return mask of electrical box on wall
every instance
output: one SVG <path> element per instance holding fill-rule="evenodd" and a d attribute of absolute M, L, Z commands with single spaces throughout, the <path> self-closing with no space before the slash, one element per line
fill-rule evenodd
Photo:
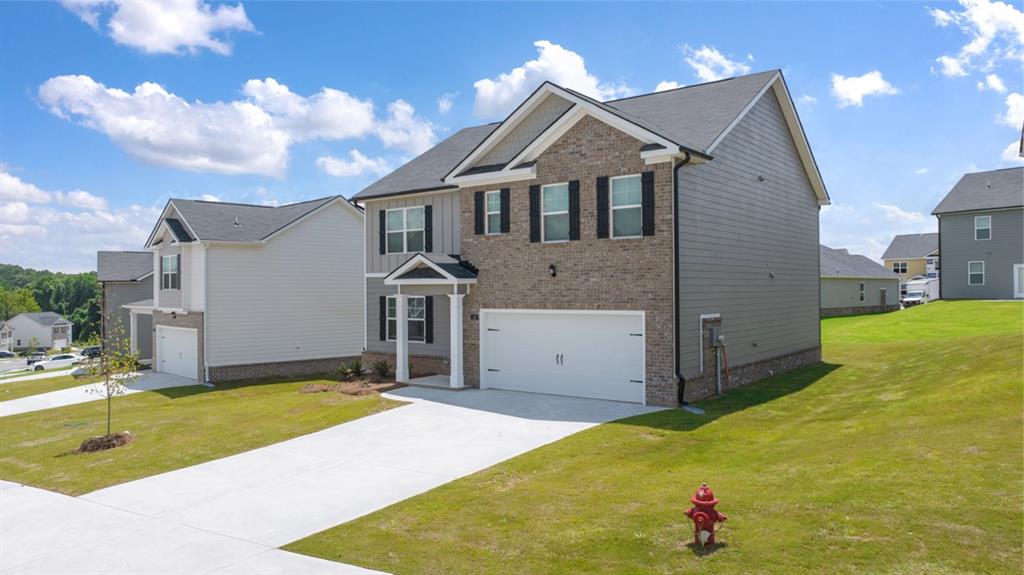
<path fill-rule="evenodd" d="M 721 333 L 721 327 L 718 325 L 712 325 L 709 329 L 709 338 L 710 342 L 709 343 L 712 348 L 720 347 L 722 342 L 724 338 Z"/>

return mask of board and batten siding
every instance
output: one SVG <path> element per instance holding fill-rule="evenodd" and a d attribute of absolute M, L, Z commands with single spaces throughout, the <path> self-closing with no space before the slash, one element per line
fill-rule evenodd
<path fill-rule="evenodd" d="M 773 91 L 768 91 L 715 149 L 713 161 L 683 167 L 679 172 L 679 259 L 680 369 L 685 378 L 699 374 L 699 315 L 720 312 L 730 366 L 736 366 L 819 347 L 819 253 L 818 204 Z"/>
<path fill-rule="evenodd" d="M 940 217 L 941 273 L 941 299 L 1012 299 L 1014 295 L 1013 264 L 1024 264 L 1024 209 L 1014 209 L 982 211 L 965 213 L 945 214 Z M 975 216 L 991 216 L 991 240 L 974 240 L 974 220 Z M 985 285 L 968 285 L 968 265 L 969 261 L 985 261 Z"/>
<path fill-rule="evenodd" d="M 433 343 L 409 342 L 408 347 L 410 356 L 449 357 L 450 345 L 450 304 L 448 294 L 451 290 L 450 286 L 407 286 L 402 292 L 413 296 L 418 295 L 433 295 Z M 392 354 L 396 353 L 396 347 L 394 342 L 380 340 L 379 300 L 381 296 L 394 295 L 398 290 L 393 286 L 385 286 L 382 278 L 366 278 L 367 305 L 366 312 L 367 320 L 366 327 L 367 351 Z"/>
<path fill-rule="evenodd" d="M 433 253 L 449 255 L 460 253 L 459 230 L 459 196 L 457 192 L 443 192 L 400 198 L 366 201 L 364 205 L 366 217 L 366 274 L 388 273 L 409 259 L 413 255 L 409 253 L 383 255 L 379 253 L 379 234 L 380 226 L 379 211 L 388 209 L 432 205 Z"/>
<path fill-rule="evenodd" d="M 900 282 L 899 278 L 894 276 L 890 279 L 874 278 L 851 278 L 825 277 L 821 278 L 821 309 L 836 308 L 868 307 L 881 305 L 881 290 L 886 289 L 886 306 L 895 306 L 899 304 Z M 863 302 L 859 300 L 861 282 L 865 287 L 865 297 Z"/>
<path fill-rule="evenodd" d="M 155 287 L 158 298 L 155 303 L 156 307 L 167 309 L 183 309 L 183 288 L 187 285 L 186 280 L 187 273 L 185 262 L 186 257 L 183 252 L 180 246 L 162 245 L 157 249 L 157 256 L 155 264 Z M 166 256 L 178 255 L 182 253 L 179 269 L 179 285 L 180 289 L 174 290 L 168 290 L 162 289 L 162 258 Z"/>
<path fill-rule="evenodd" d="M 207 310 L 205 317 L 207 362 L 210 367 L 359 356 L 363 345 L 363 276 L 360 272 L 363 258 L 363 222 L 361 216 L 347 207 L 334 202 L 258 246 L 210 245 L 206 254 L 207 290 Z"/>

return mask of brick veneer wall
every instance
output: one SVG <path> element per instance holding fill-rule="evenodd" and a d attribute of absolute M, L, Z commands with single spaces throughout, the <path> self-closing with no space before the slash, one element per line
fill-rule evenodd
<path fill-rule="evenodd" d="M 153 358 L 153 365 L 155 370 L 159 370 L 159 353 L 160 347 L 156 332 L 156 327 L 163 326 L 189 328 L 197 329 L 197 343 L 198 347 L 197 354 L 197 373 L 200 381 L 205 380 L 204 365 L 204 330 L 203 313 L 192 311 L 185 313 L 172 314 L 154 310 L 153 315 L 153 345 L 154 349 Z"/>
<path fill-rule="evenodd" d="M 673 332 L 672 164 L 647 165 L 638 157 L 643 143 L 589 116 L 580 121 L 537 159 L 537 180 L 464 189 L 459 202 L 469 208 L 461 210 L 461 256 L 479 269 L 478 281 L 464 300 L 464 376 L 467 386 L 479 386 L 479 321 L 471 318 L 482 308 L 642 310 L 646 311 L 646 396 L 648 405 L 677 405 L 677 388 L 674 375 Z M 633 239 L 596 239 L 596 177 L 638 174 L 647 171 L 655 172 L 655 235 Z M 561 183 L 571 180 L 580 181 L 580 240 L 554 244 L 529 242 L 529 185 Z M 496 236 L 474 235 L 473 192 L 511 187 L 510 233 Z M 557 266 L 557 277 L 549 277 L 548 265 Z"/>
<path fill-rule="evenodd" d="M 820 315 L 823 318 L 827 317 L 846 316 L 851 315 L 883 313 L 900 310 L 900 305 L 892 305 L 884 306 L 877 305 L 873 306 L 857 306 L 830 308 L 822 308 Z"/>
<path fill-rule="evenodd" d="M 799 352 L 762 361 L 746 364 L 730 369 L 728 378 L 723 368 L 721 384 L 723 392 L 731 390 L 757 381 L 762 379 L 821 361 L 821 349 L 816 347 Z M 706 355 L 703 372 L 699 377 L 687 379 L 685 389 L 685 400 L 691 402 L 715 395 L 716 391 L 715 361 L 713 351 L 710 356 Z"/>
<path fill-rule="evenodd" d="M 269 377 L 296 377 L 314 375 L 332 375 L 338 372 L 343 364 L 357 358 L 355 357 L 333 357 L 316 359 L 227 366 L 210 367 L 210 382 L 215 383 L 249 379 L 259 379 Z"/>
<path fill-rule="evenodd" d="M 432 375 L 450 375 L 449 361 L 447 357 L 409 355 L 409 362 L 410 378 Z M 373 369 L 373 363 L 384 360 L 389 364 L 392 374 L 396 365 L 396 356 L 392 353 L 372 352 L 364 351 L 362 355 L 363 368 L 369 371 Z"/>

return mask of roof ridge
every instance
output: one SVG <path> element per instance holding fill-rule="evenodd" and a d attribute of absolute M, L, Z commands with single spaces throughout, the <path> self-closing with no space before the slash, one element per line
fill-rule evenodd
<path fill-rule="evenodd" d="M 973 172 L 968 172 L 964 174 L 965 176 L 1003 171 L 1024 170 L 1024 166 L 1011 166 L 1013 167 L 999 168 L 988 170 L 984 170 Z"/>
<path fill-rule="evenodd" d="M 667 90 L 650 92 L 604 101 L 605 104 L 610 104 L 627 100 L 668 93 L 725 82 L 742 78 L 773 72 L 781 72 L 781 68 L 775 68 L 727 78 L 723 78 L 716 80 L 694 84 L 681 86 Z"/>

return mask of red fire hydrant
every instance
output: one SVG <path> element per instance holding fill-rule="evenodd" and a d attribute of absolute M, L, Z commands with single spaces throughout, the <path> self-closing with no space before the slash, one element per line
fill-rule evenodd
<path fill-rule="evenodd" d="M 702 546 L 715 544 L 714 527 L 716 522 L 723 522 L 727 519 L 726 515 L 714 509 L 718 501 L 706 483 L 702 484 L 691 499 L 693 507 L 684 513 L 694 521 L 694 544 Z"/>

